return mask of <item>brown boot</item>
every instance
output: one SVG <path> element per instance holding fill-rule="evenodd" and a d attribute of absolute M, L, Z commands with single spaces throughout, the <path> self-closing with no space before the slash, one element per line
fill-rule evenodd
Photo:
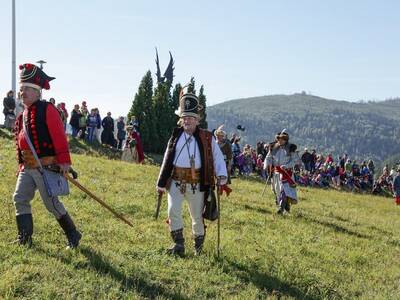
<path fill-rule="evenodd" d="M 171 231 L 171 237 L 175 244 L 170 248 L 167 251 L 168 254 L 175 255 L 182 257 L 184 256 L 185 252 L 184 242 L 185 242 L 183 235 L 183 229 L 177 229 L 179 230 Z"/>

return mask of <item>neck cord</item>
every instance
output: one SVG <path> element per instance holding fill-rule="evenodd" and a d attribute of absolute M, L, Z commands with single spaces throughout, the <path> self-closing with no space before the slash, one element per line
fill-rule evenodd
<path fill-rule="evenodd" d="M 184 132 L 183 132 L 185 139 L 185 143 L 184 144 L 180 150 L 175 160 L 174 164 L 175 166 L 178 159 L 181 154 L 181 153 L 187 144 L 189 140 L 187 138 L 186 140 L 186 136 Z"/>

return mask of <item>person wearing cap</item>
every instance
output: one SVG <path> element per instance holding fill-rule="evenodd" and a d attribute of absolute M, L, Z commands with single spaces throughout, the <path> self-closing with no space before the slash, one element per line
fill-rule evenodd
<path fill-rule="evenodd" d="M 230 184 L 231 183 L 230 176 L 231 169 L 233 156 L 231 143 L 228 141 L 226 132 L 222 130 L 223 126 L 222 124 L 221 126 L 217 128 L 214 132 L 214 134 L 217 140 L 218 146 L 219 146 L 224 158 L 226 165 L 228 177 L 228 184 Z"/>
<path fill-rule="evenodd" d="M 35 158 L 28 141 L 30 140 L 35 152 L 39 158 L 43 167 L 57 166 L 63 173 L 68 172 L 71 165 L 71 160 L 67 140 L 62 122 L 56 107 L 48 102 L 40 101 L 41 89 L 50 89 L 49 82 L 55 78 L 47 76 L 40 68 L 32 64 L 25 64 L 20 66 L 20 89 L 24 110 L 18 117 L 16 121 L 15 132 L 17 155 L 19 166 L 19 172 L 13 199 L 16 211 L 16 219 L 18 231 L 17 242 L 21 245 L 32 245 L 33 224 L 32 211 L 30 203 L 37 189 L 47 210 L 53 214 L 64 231 L 68 240 L 68 247 L 73 248 L 77 247 L 81 238 L 81 234 L 76 228 L 73 221 L 58 198 L 49 196 Z M 28 135 L 29 139 L 24 136 Z"/>
<path fill-rule="evenodd" d="M 196 256 L 201 253 L 205 236 L 205 227 L 203 214 L 206 192 L 215 187 L 215 177 L 219 192 L 226 188 L 227 178 L 227 170 L 223 155 L 211 132 L 199 128 L 200 114 L 202 108 L 199 104 L 198 98 L 195 94 L 182 89 L 179 101 L 179 109 L 175 112 L 180 118 L 178 123 L 179 127 L 175 128 L 169 140 L 159 175 L 156 187 L 159 194 L 164 194 L 168 189 L 168 221 L 170 232 L 174 245 L 167 251 L 172 255 L 184 256 L 185 251 L 183 230 L 182 207 L 184 197 L 188 201 L 192 225 L 192 231 L 194 238 L 194 247 Z"/>
<path fill-rule="evenodd" d="M 264 169 L 268 169 L 272 170 L 272 189 L 275 195 L 275 198 L 278 209 L 277 213 L 282 215 L 285 211 L 289 213 L 291 204 L 297 204 L 297 196 L 293 174 L 293 168 L 299 160 L 297 152 L 296 153 L 297 145 L 289 143 L 289 135 L 285 128 L 275 136 L 275 142 L 271 143 L 269 149 L 268 153 L 264 162 Z"/>

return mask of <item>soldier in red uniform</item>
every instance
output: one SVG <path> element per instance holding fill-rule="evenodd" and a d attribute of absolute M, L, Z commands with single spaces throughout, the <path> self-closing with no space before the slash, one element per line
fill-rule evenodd
<path fill-rule="evenodd" d="M 17 118 L 15 129 L 15 134 L 17 150 L 17 158 L 19 165 L 19 172 L 15 192 L 13 196 L 16 212 L 16 219 L 18 230 L 17 243 L 22 244 L 32 245 L 33 222 L 30 202 L 33 198 L 36 190 L 38 190 L 47 210 L 53 214 L 64 231 L 68 240 L 68 247 L 73 248 L 77 247 L 81 238 L 81 234 L 76 228 L 71 218 L 62 204 L 57 197 L 49 197 L 41 174 L 38 169 L 38 164 L 34 157 L 25 137 L 25 129 L 43 167 L 58 166 L 61 171 L 66 172 L 70 169 L 71 161 L 67 140 L 62 121 L 56 107 L 51 103 L 40 100 L 41 89 L 50 89 L 49 82 L 55 78 L 47 76 L 40 68 L 32 64 L 25 64 L 20 66 L 20 89 L 24 110 Z"/>

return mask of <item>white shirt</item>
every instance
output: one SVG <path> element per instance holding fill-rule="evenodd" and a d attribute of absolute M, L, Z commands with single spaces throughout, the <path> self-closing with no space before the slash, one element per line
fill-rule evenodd
<path fill-rule="evenodd" d="M 201 168 L 201 162 L 199 146 L 194 137 L 184 132 L 179 138 L 176 144 L 174 160 L 173 161 L 174 166 L 179 167 L 186 168 L 190 168 L 190 156 L 194 155 L 195 161 L 195 169 Z M 223 176 L 227 177 L 227 171 L 226 166 L 223 155 L 219 147 L 214 138 L 212 138 L 212 150 L 214 166 L 215 174 L 217 176 Z M 185 145 L 186 140 L 189 142 Z"/>
<path fill-rule="evenodd" d="M 264 162 L 264 169 L 271 165 L 276 166 L 282 166 L 286 168 L 293 168 L 297 162 L 297 158 L 298 156 L 296 152 L 291 153 L 287 153 L 287 152 L 284 147 L 280 147 L 273 156 L 272 151 L 269 151 Z"/>

